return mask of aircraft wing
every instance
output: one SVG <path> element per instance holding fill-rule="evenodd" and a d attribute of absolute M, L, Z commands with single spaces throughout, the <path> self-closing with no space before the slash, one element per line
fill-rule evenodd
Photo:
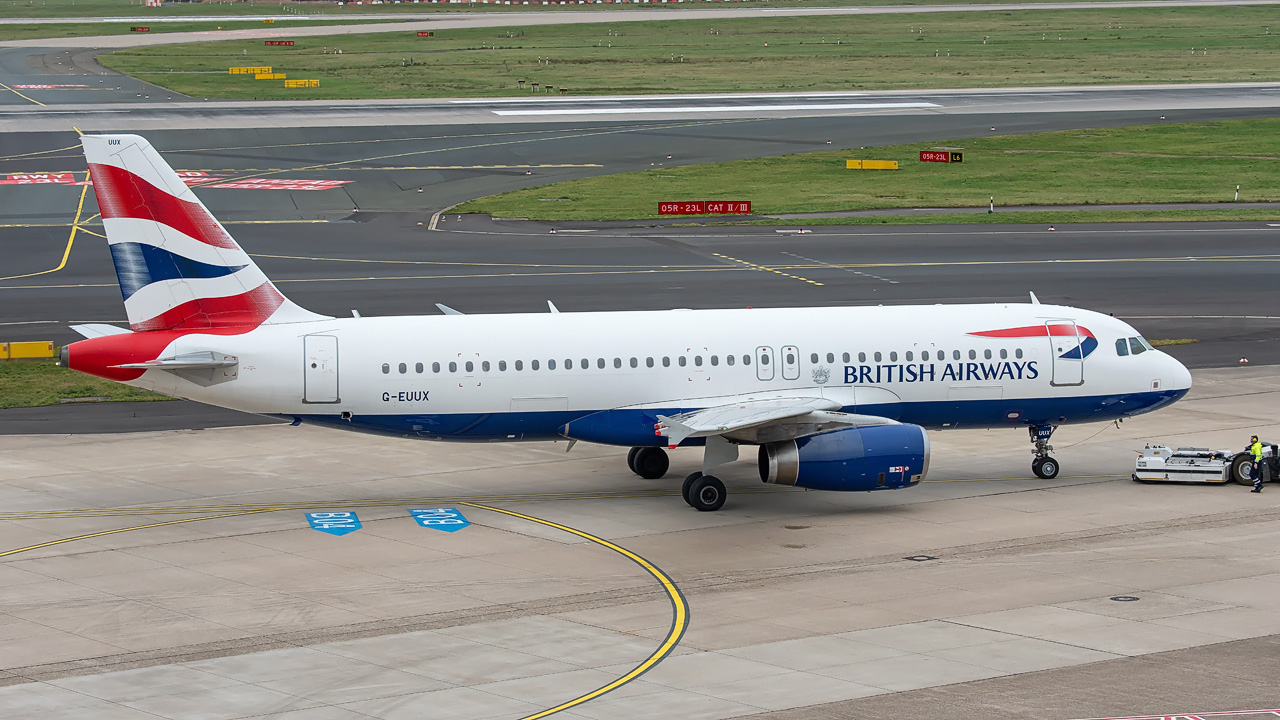
<path fill-rule="evenodd" d="M 74 325 L 70 328 L 86 338 L 92 338 L 120 334 L 128 334 L 133 331 L 107 324 L 94 323 Z"/>
<path fill-rule="evenodd" d="M 676 446 L 686 438 L 717 436 L 741 442 L 760 443 L 806 436 L 844 427 L 896 424 L 896 421 L 881 417 L 838 412 L 840 404 L 833 400 L 821 398 L 783 398 L 763 400 L 750 400 L 716 406 L 673 416 L 658 416 L 659 423 L 655 427 L 655 434 L 668 438 L 669 445 Z"/>

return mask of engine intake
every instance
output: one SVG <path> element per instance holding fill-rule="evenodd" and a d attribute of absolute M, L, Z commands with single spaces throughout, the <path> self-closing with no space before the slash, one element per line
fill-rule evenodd
<path fill-rule="evenodd" d="M 758 460 L 759 471 L 762 482 L 833 491 L 863 491 L 904 488 L 918 484 L 927 474 L 930 457 L 930 447 L 926 430 L 912 423 L 846 429 L 795 439 L 760 445 Z"/>

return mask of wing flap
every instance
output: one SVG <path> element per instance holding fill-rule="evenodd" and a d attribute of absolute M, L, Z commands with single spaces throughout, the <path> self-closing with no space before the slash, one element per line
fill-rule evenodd
<path fill-rule="evenodd" d="M 673 416 L 658 416 L 659 423 L 655 425 L 655 434 L 668 438 L 668 444 L 674 446 L 691 437 L 721 436 L 744 442 L 761 442 L 784 437 L 797 437 L 838 428 L 891 424 L 896 422 L 885 417 L 839 413 L 840 404 L 833 400 L 821 398 L 783 398 L 777 399 L 744 401 L 716 406 Z"/>

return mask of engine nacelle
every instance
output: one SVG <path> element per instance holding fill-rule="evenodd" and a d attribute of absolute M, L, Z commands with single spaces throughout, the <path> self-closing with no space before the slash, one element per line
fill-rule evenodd
<path fill-rule="evenodd" d="M 758 458 L 760 476 L 763 482 L 832 491 L 863 491 L 904 488 L 918 484 L 927 474 L 930 458 L 930 444 L 925 429 L 912 423 L 845 429 L 806 437 L 761 445 Z"/>

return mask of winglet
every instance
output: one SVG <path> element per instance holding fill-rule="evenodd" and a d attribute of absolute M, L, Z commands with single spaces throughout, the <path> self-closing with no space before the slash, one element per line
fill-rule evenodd
<path fill-rule="evenodd" d="M 435 303 L 435 306 L 442 312 L 447 315 L 463 315 L 463 313 L 446 305 L 439 303 Z"/>
<path fill-rule="evenodd" d="M 1030 301 L 1032 305 L 1040 305 L 1040 301 L 1032 290 L 1030 293 Z"/>
<path fill-rule="evenodd" d="M 559 314 L 560 312 L 551 300 L 547 300 L 547 304 L 550 312 L 554 314 Z"/>

